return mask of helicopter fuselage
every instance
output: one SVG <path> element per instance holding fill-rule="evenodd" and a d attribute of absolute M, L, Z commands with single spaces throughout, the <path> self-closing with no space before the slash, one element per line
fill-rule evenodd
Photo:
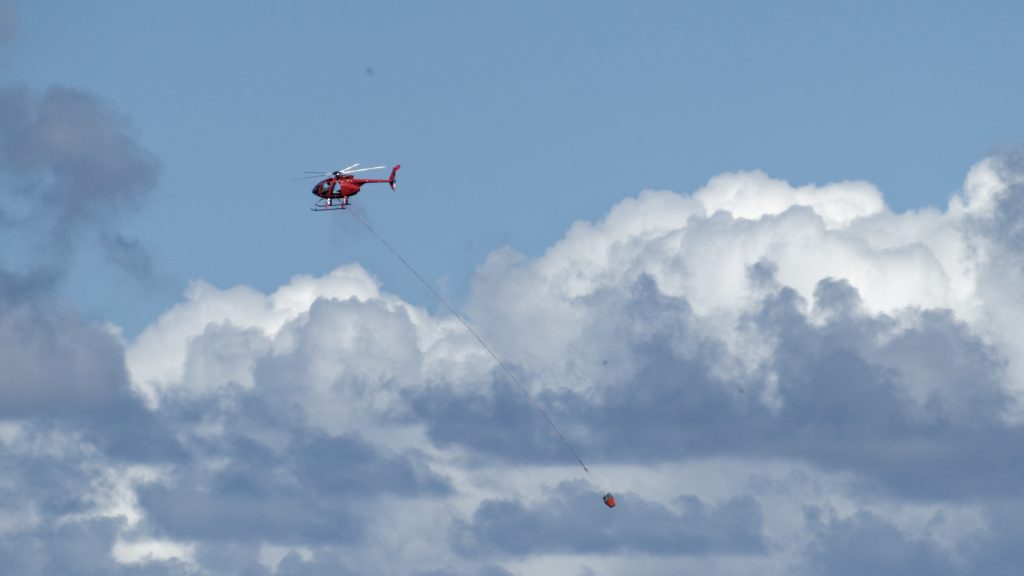
<path fill-rule="evenodd" d="M 325 199 L 340 198 L 345 198 L 356 195 L 360 191 L 362 184 L 366 183 L 366 180 L 356 179 L 350 176 L 343 175 L 339 177 L 332 177 L 318 182 L 313 188 L 312 193 L 317 196 Z"/>

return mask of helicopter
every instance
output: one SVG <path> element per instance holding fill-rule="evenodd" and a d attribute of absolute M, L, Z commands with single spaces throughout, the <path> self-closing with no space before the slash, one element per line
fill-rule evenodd
<path fill-rule="evenodd" d="M 352 175 L 355 173 L 386 168 L 386 166 L 379 166 L 357 169 L 358 163 L 343 169 L 325 173 L 319 172 L 310 172 L 313 176 L 307 176 L 302 178 L 312 178 L 324 175 L 329 176 L 313 186 L 312 193 L 320 198 L 310 210 L 317 211 L 324 211 L 342 209 L 349 205 L 349 198 L 359 193 L 362 185 L 369 183 L 388 183 L 394 191 L 396 183 L 396 173 L 399 169 L 400 165 L 393 166 L 389 179 L 364 179 L 356 178 Z M 341 200 L 337 204 L 335 200 Z"/>

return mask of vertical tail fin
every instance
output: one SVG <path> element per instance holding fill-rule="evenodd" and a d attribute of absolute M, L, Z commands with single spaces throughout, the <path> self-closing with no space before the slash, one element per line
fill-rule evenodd
<path fill-rule="evenodd" d="M 400 169 L 400 165 L 395 165 L 392 171 L 388 182 L 392 189 L 395 190 L 396 184 L 396 172 Z"/>

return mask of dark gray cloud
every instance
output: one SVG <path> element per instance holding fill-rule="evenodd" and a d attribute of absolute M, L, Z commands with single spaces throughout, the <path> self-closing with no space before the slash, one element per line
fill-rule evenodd
<path fill-rule="evenodd" d="M 43 274 L 18 276 L 0 272 L 0 420 L 34 421 L 55 423 L 61 426 L 76 426 L 79 431 L 115 454 L 131 459 L 147 459 L 170 456 L 176 449 L 162 422 L 145 408 L 130 386 L 125 364 L 123 347 L 113 334 L 86 321 L 52 294 L 53 275 Z"/>
<path fill-rule="evenodd" d="M 56 272 L 40 268 L 26 274 L 16 274 L 0 269 L 0 310 L 7 310 L 19 305 L 48 296 L 58 280 L 58 276 Z"/>
<path fill-rule="evenodd" d="M 108 519 L 98 519 L 50 526 L 27 535 L 6 536 L 0 540 L 0 562 L 4 567 L 5 573 L 23 576 L 49 576 L 57 574 L 71 576 L 95 576 L 100 574 L 115 576 L 183 576 L 194 573 L 190 567 L 179 561 L 152 562 L 144 565 L 124 565 L 116 561 L 109 552 L 115 541 L 121 524 L 117 521 Z"/>
<path fill-rule="evenodd" d="M 30 506 L 39 512 L 43 519 L 53 519 L 64 515 L 84 513 L 90 508 L 88 485 L 97 478 L 96 468 L 86 468 L 92 446 L 79 440 L 75 434 L 56 432 L 43 425 L 36 424 L 25 427 L 18 438 L 20 444 L 25 447 L 4 444 L 0 449 L 3 459 L 4 482 L 0 485 L 0 493 L 3 497 L 4 507 Z M 43 445 L 48 449 L 35 453 L 28 447 Z"/>
<path fill-rule="evenodd" d="M 1024 531 L 1024 499 L 989 501 L 982 507 L 986 529 L 964 531 L 951 541 L 940 542 L 932 533 L 931 527 L 938 527 L 953 522 L 941 512 L 935 513 L 922 534 L 913 535 L 876 513 L 861 510 L 848 517 L 838 519 L 834 514 L 810 506 L 805 513 L 805 521 L 812 539 L 804 551 L 800 573 L 810 575 L 826 574 L 838 576 L 870 574 L 925 574 L 938 576 L 953 575 L 966 576 L 980 574 L 995 576 L 1008 576 L 1019 573 L 1024 557 L 1019 543 Z"/>
<path fill-rule="evenodd" d="M 972 570 L 965 572 L 957 568 L 947 552 L 941 549 L 931 540 L 910 537 L 895 526 L 874 514 L 861 512 L 848 519 L 822 520 L 820 511 L 811 508 L 808 512 L 808 523 L 814 538 L 806 551 L 804 573 L 811 575 L 850 576 L 872 574 L 909 575 L 926 574 L 933 576 L 979 573 Z"/>
<path fill-rule="evenodd" d="M 30 301 L 5 305 L 0 293 L 0 378 L 0 418 L 43 416 L 79 416 L 109 414 L 125 409 L 132 403 L 121 345 L 112 336 L 89 324 L 56 302 L 46 302 L 34 297 Z"/>
<path fill-rule="evenodd" d="M 17 433 L 13 438 L 0 441 L 0 517 L 20 518 L 0 540 L 0 564 L 18 574 L 183 574 L 183 565 L 155 563 L 133 570 L 114 561 L 109 552 L 124 524 L 122 520 L 97 517 L 97 487 L 110 482 L 106 474 L 120 465 L 175 462 L 184 455 L 163 419 L 147 410 L 130 388 L 121 345 L 114 335 L 86 321 L 52 295 L 55 275 L 42 272 L 18 276 L 0 271 L 0 423 Z"/>
<path fill-rule="evenodd" d="M 196 563 L 201 567 L 201 573 L 220 576 L 273 576 L 275 572 L 259 563 L 259 544 L 230 542 L 204 542 L 200 541 L 195 554 Z M 296 556 L 289 555 L 281 561 L 283 566 L 301 559 Z M 341 570 L 342 564 L 333 563 L 334 574 L 348 574 L 346 570 Z M 279 570 L 276 574 L 283 573 Z"/>
<path fill-rule="evenodd" d="M 513 576 L 512 572 L 494 564 L 485 564 L 479 567 L 465 566 L 465 561 L 458 565 L 411 571 L 404 571 L 388 564 L 371 566 L 362 566 L 352 560 L 352 553 L 329 548 L 317 548 L 311 551 L 309 559 L 296 552 L 288 552 L 272 570 L 258 563 L 259 545 L 235 544 L 200 545 L 196 555 L 197 562 L 211 575 L 226 576 L 376 576 L 382 573 L 416 576 Z"/>
<path fill-rule="evenodd" d="M 795 456 L 829 468 L 851 470 L 885 488 L 912 498 L 963 498 L 1022 493 L 1012 480 L 1024 471 L 1003 447 L 1022 438 L 1022 428 L 1004 423 L 1000 415 L 1010 401 L 1002 386 L 1003 366 L 997 354 L 945 311 L 923 311 L 915 317 L 915 325 L 892 335 L 892 318 L 851 313 L 859 307 L 855 291 L 843 282 L 823 281 L 819 286 L 817 307 L 834 310 L 832 318 L 822 326 L 813 325 L 800 314 L 796 295 L 786 288 L 767 300 L 751 319 L 766 336 L 778 338 L 779 345 L 770 367 L 778 375 L 782 406 L 777 415 L 764 415 L 761 442 L 752 442 L 761 453 Z M 914 387 L 928 391 L 923 399 L 911 398 Z"/>
<path fill-rule="evenodd" d="M 40 94 L 25 88 L 9 87 L 0 91 L 0 193 L 5 207 L 0 208 L 0 223 L 35 243 L 36 254 L 52 264 L 60 265 L 68 259 L 83 231 L 95 234 L 117 264 L 126 264 L 127 271 L 139 273 L 139 263 L 147 261 L 138 242 L 117 234 L 116 223 L 122 215 L 136 209 L 155 185 L 158 172 L 158 160 L 137 142 L 126 121 L 91 93 L 71 88 L 53 87 Z"/>
<path fill-rule="evenodd" d="M 568 435 L 571 442 L 593 460 L 643 461 L 674 460 L 681 454 L 700 455 L 692 450 L 706 451 L 700 445 L 702 436 L 713 440 L 716 452 L 738 441 L 735 422 L 745 415 L 745 402 L 754 403 L 753 397 L 736 399 L 735 386 L 725 385 L 712 375 L 716 364 L 725 360 L 725 350 L 720 342 L 697 335 L 694 355 L 680 359 L 672 345 L 686 334 L 693 334 L 692 313 L 686 299 L 663 296 L 649 277 L 642 277 L 631 289 L 623 291 L 603 291 L 587 299 L 595 323 L 590 332 L 619 334 L 616 352 L 605 361 L 615 362 L 624 357 L 640 367 L 629 382 L 614 382 L 606 391 L 585 397 L 569 391 L 545 391 L 537 394 L 537 400 Z M 453 396 L 441 385 L 416 392 L 410 401 L 417 416 L 427 423 L 431 439 L 440 445 L 462 444 L 481 454 L 528 462 L 564 462 L 568 453 L 561 442 L 515 386 L 496 370 L 493 379 L 473 394 Z"/>
<path fill-rule="evenodd" d="M 137 239 L 127 237 L 115 232 L 109 232 L 102 235 L 101 241 L 108 259 L 114 264 L 136 278 L 142 280 L 154 280 L 154 269 L 150 255 Z"/>
<path fill-rule="evenodd" d="M 621 354 L 640 366 L 630 379 L 587 396 L 570 392 L 542 393 L 538 397 L 587 461 L 652 462 L 719 456 L 798 458 L 826 469 L 852 471 L 866 484 L 915 498 L 967 498 L 1024 493 L 1017 481 L 1024 469 L 1011 452 L 1024 437 L 1021 427 L 1006 423 L 1000 414 L 1012 403 L 1002 386 L 1004 366 L 1000 356 L 947 311 L 909 311 L 913 322 L 898 330 L 895 318 L 865 313 L 855 289 L 844 281 L 825 280 L 819 284 L 813 306 L 825 319 L 824 325 L 812 322 L 805 314 L 806 304 L 792 289 L 776 286 L 742 322 L 747 329 L 776 344 L 776 351 L 762 369 L 749 376 L 723 380 L 717 367 L 730 362 L 724 343 L 702 334 L 685 299 L 662 295 L 651 280 L 642 278 L 630 291 L 594 295 L 595 321 L 612 323 L 596 329 L 620 334 Z M 449 394 L 442 385 L 418 392 L 411 401 L 415 414 L 427 423 L 430 437 L 440 446 L 461 445 L 483 456 L 540 463 L 566 460 L 570 455 L 522 397 L 499 376 L 473 394 Z M 779 408 L 769 408 L 760 398 L 776 378 Z M 756 272 L 762 276 L 772 268 L 763 264 Z M 689 343 L 685 352 L 676 345 L 682 339 Z"/>
<path fill-rule="evenodd" d="M 182 454 L 165 421 L 145 408 L 130 386 L 125 364 L 123 347 L 113 334 L 88 322 L 52 294 L 53 275 L 44 274 L 17 276 L 0 272 L 0 420 L 28 421 L 72 429 L 101 448 L 110 456 L 128 460 L 147 461 L 179 458 Z"/>
<path fill-rule="evenodd" d="M 985 502 L 983 506 L 987 529 L 962 543 L 959 550 L 968 560 L 962 563 L 964 574 L 983 574 L 995 576 L 1011 576 L 1020 572 L 1020 568 L 1024 565 L 1024 548 L 1020 544 L 1024 535 L 1024 499 L 993 499 Z"/>
<path fill-rule="evenodd" d="M 423 494 L 430 495 L 444 495 L 450 493 L 451 489 L 447 482 L 412 460 L 386 456 L 366 441 L 356 436 L 331 437 L 321 434 L 310 433 L 303 436 L 289 451 L 298 473 L 307 483 L 318 491 L 327 494 L 357 494 L 364 498 L 379 493 L 408 496 Z"/>
<path fill-rule="evenodd" d="M 554 488 L 539 502 L 527 504 L 510 499 L 484 501 L 475 512 L 471 520 L 456 525 L 452 536 L 455 550 L 469 556 L 552 554 L 568 553 L 585 554 L 617 554 L 634 552 L 660 555 L 755 554 L 765 549 L 760 505 L 750 497 L 735 498 L 716 505 L 709 505 L 692 496 L 681 497 L 677 503 L 682 510 L 678 513 L 633 494 L 620 494 L 622 505 L 613 511 L 601 506 L 593 487 L 583 482 L 564 482 Z"/>
<path fill-rule="evenodd" d="M 236 464 L 207 483 L 200 481 L 200 486 L 146 487 L 139 490 L 140 503 L 160 534 L 178 539 L 210 541 L 264 541 L 280 543 L 334 543 L 353 542 L 361 535 L 368 520 L 352 513 L 342 498 L 324 499 L 302 485 L 300 478 L 288 477 L 287 471 L 279 467 L 268 469 Z"/>
<path fill-rule="evenodd" d="M 84 220 L 105 220 L 127 209 L 135 208 L 155 183 L 158 167 L 156 159 L 138 144 L 123 119 L 90 93 L 72 88 L 52 87 L 40 96 L 26 89 L 8 88 L 0 92 L 0 165 L 8 175 L 22 179 L 24 186 L 14 188 L 7 193 L 31 194 L 47 212 L 59 214 L 62 224 L 73 226 Z"/>
<path fill-rule="evenodd" d="M 131 388 L 125 364 L 123 346 L 113 334 L 87 321 L 56 297 L 51 290 L 55 275 L 44 273 L 13 275 L 0 271 L 0 422 L 11 421 L 74 434 L 84 442 L 100 451 L 103 456 L 119 461 L 146 462 L 179 460 L 183 453 L 167 421 L 148 410 Z"/>
<path fill-rule="evenodd" d="M 437 447 L 446 448 L 460 445 L 470 448 L 477 456 L 506 462 L 563 463 L 567 453 L 563 444 L 517 388 L 505 380 L 504 374 L 495 374 L 496 379 L 481 386 L 479 390 L 468 394 L 454 395 L 444 387 L 431 387 L 407 395 L 414 414 L 407 422 L 422 422 L 426 424 L 430 439 Z M 580 398 L 570 397 L 564 406 L 558 402 L 556 395 L 544 393 L 538 396 L 546 411 L 559 422 L 567 422 L 570 416 L 562 412 L 579 406 Z"/>
<path fill-rule="evenodd" d="M 17 437 L 0 442 L 0 519 L 4 519 L 0 541 L 0 564 L 6 573 L 43 576 L 53 574 L 84 575 L 107 574 L 144 574 L 161 575 L 184 574 L 184 566 L 176 563 L 154 563 L 142 568 L 126 567 L 115 561 L 110 553 L 118 534 L 124 527 L 124 519 L 97 515 L 103 505 L 104 491 L 101 487 L 109 484 L 108 470 L 118 461 L 108 459 L 101 448 L 85 439 L 81 428 L 37 420 L 19 422 Z"/>
<path fill-rule="evenodd" d="M 155 531 L 174 538 L 232 542 L 333 543 L 358 541 L 370 519 L 361 512 L 367 502 L 382 495 L 405 497 L 446 495 L 452 491 L 447 481 L 420 464 L 415 454 L 388 455 L 359 436 L 331 437 L 304 426 L 302 420 L 293 420 L 291 413 L 282 413 L 274 399 L 260 397 L 261 391 L 236 391 L 236 397 L 228 404 L 191 403 L 165 407 L 183 431 L 194 424 L 218 424 L 230 431 L 213 439 L 200 437 L 190 439 L 190 463 L 179 466 L 174 482 L 141 487 L 138 498 Z M 269 435 L 286 445 L 273 448 L 262 440 Z M 212 472 L 205 467 L 209 461 L 225 462 Z"/>
<path fill-rule="evenodd" d="M 492 565 L 486 565 L 476 570 L 471 570 L 464 568 L 459 568 L 449 567 L 437 569 L 417 573 L 413 576 L 515 576 L 513 573 L 500 566 Z"/>

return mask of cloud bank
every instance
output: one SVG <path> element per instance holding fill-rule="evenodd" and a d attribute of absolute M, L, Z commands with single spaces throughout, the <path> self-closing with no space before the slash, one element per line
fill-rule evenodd
<path fill-rule="evenodd" d="M 711 574 L 1016 573 L 1024 470 L 1015 451 L 1022 438 L 1024 287 L 1024 169 L 1013 155 L 982 160 L 946 208 L 893 214 L 876 188 L 866 181 L 796 186 L 758 172 L 724 173 L 689 195 L 650 190 L 618 203 L 601 222 L 578 222 L 539 258 L 498 249 L 476 271 L 466 317 L 509 363 L 596 473 L 585 478 L 559 440 L 455 319 L 419 308 L 386 291 L 371 273 L 354 264 L 320 277 L 298 276 L 268 295 L 245 286 L 218 288 L 197 279 L 178 303 L 127 344 L 67 312 L 37 307 L 14 280 L 2 282 L 0 334 L 15 370 L 4 375 L 0 452 L 8 466 L 0 515 L 0 558 L 24 573 L 227 574 L 672 574 L 688 570 Z M 50 349 L 72 360 L 73 369 L 35 371 Z M 620 507 L 608 511 L 599 500 L 603 489 L 615 490 Z"/>

